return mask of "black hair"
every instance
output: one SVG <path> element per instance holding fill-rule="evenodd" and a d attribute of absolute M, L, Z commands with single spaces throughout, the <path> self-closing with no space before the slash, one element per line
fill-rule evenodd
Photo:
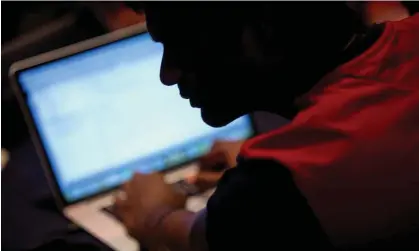
<path fill-rule="evenodd" d="M 251 30 L 254 40 L 263 49 L 257 53 L 266 59 L 265 63 L 276 65 L 285 57 L 290 67 L 294 64 L 303 65 L 317 65 L 319 62 L 311 62 L 320 58 L 328 60 L 340 53 L 355 33 L 359 32 L 364 29 L 361 20 L 356 13 L 344 2 L 288 2 L 249 2 L 237 3 L 215 2 L 190 2 L 186 3 L 170 2 L 143 2 L 142 7 L 150 23 L 164 24 L 157 28 L 164 36 L 165 44 L 176 44 L 181 47 L 187 40 L 194 41 L 195 36 L 206 36 L 200 33 L 213 34 L 212 31 L 224 40 L 223 48 L 227 48 L 236 55 L 241 54 L 238 50 L 242 37 L 244 28 Z M 184 32 L 183 27 L 188 27 Z"/>
<path fill-rule="evenodd" d="M 332 27 L 336 22 L 340 25 L 334 33 L 339 33 L 339 29 L 349 29 L 355 31 L 361 31 L 364 27 L 358 15 L 343 2 L 262 2 L 225 3 L 227 2 L 189 2 L 185 3 L 171 2 L 126 2 L 134 8 L 145 10 L 145 12 L 153 12 L 153 16 L 161 20 L 169 20 L 167 21 L 174 20 L 180 25 L 185 24 L 189 26 L 192 24 L 203 26 L 208 25 L 220 25 L 227 28 L 239 28 L 238 26 L 250 25 L 263 26 L 276 26 L 282 29 L 281 33 L 286 34 L 289 32 L 294 33 L 294 31 L 313 33 L 321 32 L 323 26 Z M 319 25 L 318 29 L 302 30 L 307 27 L 314 23 Z"/>

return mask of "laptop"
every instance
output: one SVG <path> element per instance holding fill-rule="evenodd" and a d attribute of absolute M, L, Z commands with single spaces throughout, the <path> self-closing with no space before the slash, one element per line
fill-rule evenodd
<path fill-rule="evenodd" d="M 161 84 L 159 78 L 159 72 L 163 49 L 161 45 L 152 41 L 144 25 L 136 25 L 124 29 L 18 62 L 12 65 L 10 71 L 12 86 L 22 108 L 34 143 L 57 203 L 63 214 L 69 219 L 115 250 L 134 251 L 139 249 L 139 244 L 128 236 L 119 220 L 107 209 L 112 206 L 114 196 L 119 186 L 128 180 L 136 172 L 163 172 L 167 183 L 176 183 L 197 172 L 199 167 L 196 160 L 208 152 L 215 140 L 239 140 L 249 138 L 255 133 L 251 116 L 244 116 L 221 128 L 212 128 L 203 122 L 198 109 L 191 108 L 188 101 L 180 98 L 177 87 L 168 87 Z M 207 193 L 190 196 L 187 203 L 187 208 L 196 212 L 205 206 L 211 190 Z"/>

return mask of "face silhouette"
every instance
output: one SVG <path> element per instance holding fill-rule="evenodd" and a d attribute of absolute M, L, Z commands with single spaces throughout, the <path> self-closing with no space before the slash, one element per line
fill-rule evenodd
<path fill-rule="evenodd" d="M 224 126 L 240 116 L 253 111 L 255 107 L 254 103 L 260 81 L 261 68 L 245 58 L 246 45 L 243 41 L 243 33 L 241 27 L 233 24 L 225 25 L 219 22 L 211 21 L 193 22 L 203 18 L 192 19 L 194 17 L 179 19 L 162 18 L 160 14 L 152 11 L 146 12 L 148 30 L 155 41 L 163 44 L 164 50 L 161 66 L 160 75 L 161 82 L 166 85 L 177 85 L 182 98 L 188 99 L 192 107 L 200 108 L 203 120 L 208 124 L 215 127 Z"/>

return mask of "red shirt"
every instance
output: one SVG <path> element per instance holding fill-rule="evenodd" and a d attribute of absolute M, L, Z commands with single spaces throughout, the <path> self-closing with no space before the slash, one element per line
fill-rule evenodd
<path fill-rule="evenodd" d="M 275 159 L 289 169 L 297 186 L 306 198 L 325 231 L 333 243 L 338 245 L 362 242 L 377 238 L 384 238 L 390 235 L 419 225 L 419 14 L 404 20 L 387 23 L 382 35 L 367 51 L 349 62 L 342 65 L 323 78 L 304 98 L 309 105 L 299 113 L 291 123 L 273 132 L 256 137 L 244 144 L 240 154 L 246 158 Z"/>

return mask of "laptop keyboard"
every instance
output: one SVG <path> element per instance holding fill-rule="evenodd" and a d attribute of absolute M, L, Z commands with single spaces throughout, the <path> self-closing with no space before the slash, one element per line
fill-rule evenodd
<path fill-rule="evenodd" d="M 195 196 L 199 194 L 200 194 L 200 192 L 198 188 L 194 185 L 189 183 L 182 179 L 172 184 L 176 190 L 181 192 L 185 194 L 185 195 L 189 197 L 191 196 Z"/>
<path fill-rule="evenodd" d="M 189 197 L 199 195 L 200 193 L 199 189 L 195 186 L 194 185 L 189 183 L 182 179 L 177 182 L 172 184 L 175 188 L 176 190 L 181 192 L 185 194 Z M 121 221 L 121 219 L 116 213 L 114 204 L 109 205 L 111 206 L 105 207 L 102 210 L 114 217 L 116 219 L 120 221 Z"/>

